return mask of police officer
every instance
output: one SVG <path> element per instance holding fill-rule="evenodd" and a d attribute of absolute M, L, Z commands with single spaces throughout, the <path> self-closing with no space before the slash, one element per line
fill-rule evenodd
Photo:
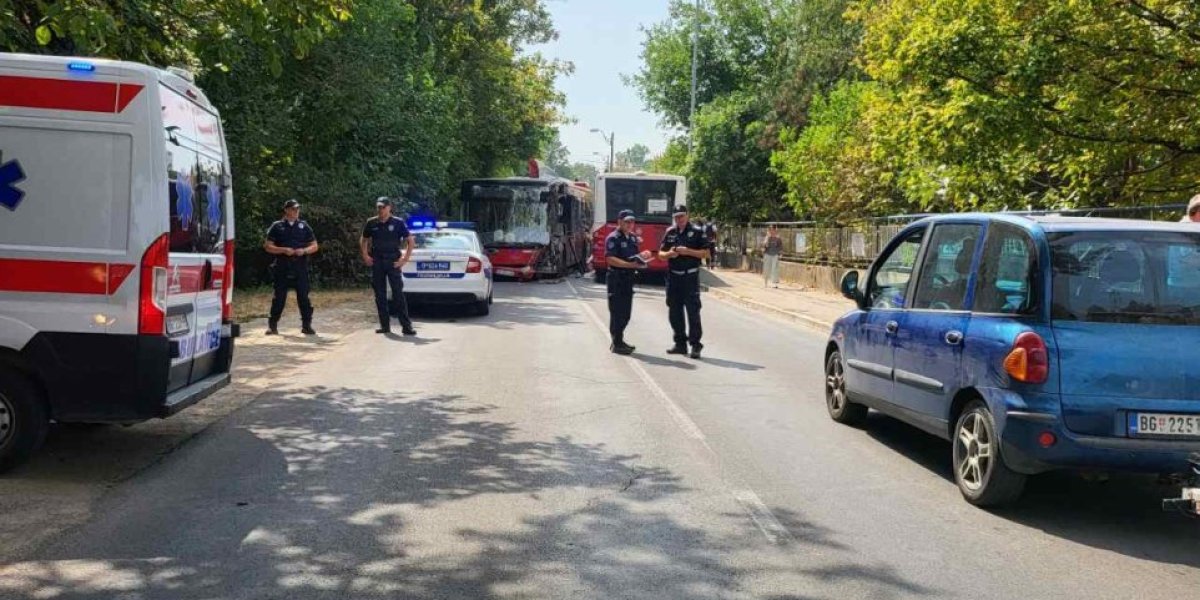
<path fill-rule="evenodd" d="M 709 255 L 709 243 L 703 228 L 690 222 L 686 207 L 677 207 L 673 215 L 674 225 L 665 231 L 658 257 L 668 261 L 668 271 L 666 295 L 670 321 L 674 334 L 674 345 L 667 354 L 688 354 L 688 344 L 692 345 L 690 357 L 699 360 L 703 347 L 701 343 L 702 329 L 700 314 L 701 306 L 699 280 L 700 265 Z M 685 328 L 685 309 L 687 319 Z"/>
<path fill-rule="evenodd" d="M 273 223 L 267 233 L 264 249 L 275 257 L 272 265 L 274 281 L 274 295 L 269 317 L 267 335 L 276 335 L 278 323 L 285 305 L 289 288 L 295 287 L 302 322 L 302 333 L 309 336 L 317 333 L 312 329 L 313 308 L 309 299 L 310 284 L 308 270 L 308 257 L 317 252 L 319 247 L 312 228 L 304 221 L 299 219 L 300 205 L 296 199 L 288 199 L 283 206 L 284 218 Z"/>
<path fill-rule="evenodd" d="M 636 274 L 637 269 L 644 268 L 651 255 L 649 251 L 638 252 L 640 238 L 634 234 L 635 216 L 632 210 L 621 210 L 618 216 L 618 228 L 607 236 L 605 244 L 608 269 L 607 283 L 608 305 L 610 317 L 611 352 L 627 356 L 636 349 L 624 341 L 624 331 L 630 319 Z"/>
<path fill-rule="evenodd" d="M 392 302 L 404 335 L 417 335 L 411 322 L 403 292 L 402 268 L 410 260 L 414 245 L 414 240 L 403 220 L 392 215 L 392 201 L 386 197 L 379 197 L 376 202 L 377 216 L 369 219 L 363 229 L 360 245 L 363 260 L 372 270 L 372 284 L 380 326 L 375 333 L 386 334 L 391 332 L 389 304 L 387 292 L 390 283 L 393 298 Z"/>

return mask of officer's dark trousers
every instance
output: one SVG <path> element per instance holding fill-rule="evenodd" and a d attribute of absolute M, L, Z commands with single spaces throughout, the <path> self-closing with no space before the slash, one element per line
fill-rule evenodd
<path fill-rule="evenodd" d="M 409 317 L 407 304 L 403 294 L 403 282 L 401 270 L 394 265 L 397 257 L 374 257 L 372 269 L 372 285 L 375 295 L 376 307 L 381 328 L 390 329 L 391 308 L 394 307 L 396 316 L 404 329 L 412 328 L 412 323 Z M 388 299 L 388 288 L 390 284 L 393 300 L 390 306 Z"/>
<path fill-rule="evenodd" d="M 610 335 L 614 344 L 624 342 L 623 334 L 631 317 L 632 305 L 634 290 L 635 272 L 628 270 L 610 267 L 607 282 L 608 307 L 610 315 Z"/>
<path fill-rule="evenodd" d="M 309 299 L 310 285 L 307 265 L 280 259 L 274 268 L 274 295 L 269 316 L 270 323 L 274 324 L 278 322 L 285 306 L 289 288 L 295 289 L 302 322 L 306 326 L 311 324 L 313 316 L 313 308 Z"/>
<path fill-rule="evenodd" d="M 682 347 L 689 343 L 693 346 L 699 345 L 702 337 L 701 313 L 701 303 L 698 273 L 679 275 L 672 273 L 667 278 L 666 298 L 669 311 L 669 320 L 674 333 L 674 342 L 676 346 Z M 685 311 L 686 313 L 686 328 L 685 325 Z"/>

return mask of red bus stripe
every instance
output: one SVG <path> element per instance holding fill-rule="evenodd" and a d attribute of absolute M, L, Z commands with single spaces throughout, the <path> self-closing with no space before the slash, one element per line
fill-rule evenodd
<path fill-rule="evenodd" d="M 88 112 L 121 113 L 144 87 L 137 84 L 70 80 L 13 76 L 0 76 L 0 106 L 83 111 Z"/>
<path fill-rule="evenodd" d="M 101 263 L 14 259 L 0 259 L 0 292 L 61 293 L 92 295 L 113 295 L 134 269 L 134 265 Z"/>

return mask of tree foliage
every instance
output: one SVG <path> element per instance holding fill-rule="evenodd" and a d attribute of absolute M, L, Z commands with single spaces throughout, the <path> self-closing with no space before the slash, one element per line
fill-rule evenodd
<path fill-rule="evenodd" d="M 771 194 L 780 186 L 796 216 L 841 220 L 892 212 L 1176 203 L 1200 189 L 1200 15 L 1200 4 L 1187 0 L 721 0 L 698 15 L 690 3 L 672 3 L 670 20 L 647 29 L 642 70 L 630 80 L 668 126 L 686 127 L 690 77 L 690 25 L 700 20 L 699 113 L 692 134 L 695 150 L 684 159 L 670 159 L 695 181 L 696 205 L 707 205 L 725 219 L 773 211 L 781 202 Z M 733 162 L 751 170 L 768 163 L 766 172 L 722 174 Z M 757 146 L 746 144 L 748 132 L 758 136 Z M 771 155 L 763 162 L 758 149 Z"/>
<path fill-rule="evenodd" d="M 1104 205 L 1171 201 L 1200 186 L 1200 127 L 1200 8 L 1191 0 L 894 0 L 859 4 L 853 14 L 866 28 L 862 57 L 868 73 L 892 92 L 880 108 L 876 132 L 886 151 L 895 157 L 905 195 L 922 207 L 948 209 L 968 207 Z M 940 197 L 930 195 L 930 180 L 945 180 Z"/>
<path fill-rule="evenodd" d="M 356 261 L 357 236 L 378 195 L 397 196 L 453 214 L 452 199 L 463 178 L 516 174 L 552 140 L 563 99 L 554 87 L 556 76 L 571 68 L 526 51 L 526 46 L 551 40 L 555 34 L 542 0 L 496 0 L 466 3 L 454 0 L 254 0 L 91 2 L 70 0 L 54 3 L 0 0 L 0 45 L 9 50 L 97 55 L 161 64 L 190 63 L 199 71 L 198 84 L 220 110 L 232 162 L 239 232 L 239 283 L 252 284 L 265 280 L 267 260 L 259 248 L 265 227 L 278 216 L 283 199 L 298 198 L 323 245 L 314 269 L 318 280 L 344 282 L 364 276 Z M 37 32 L 45 25 L 51 38 Z"/>

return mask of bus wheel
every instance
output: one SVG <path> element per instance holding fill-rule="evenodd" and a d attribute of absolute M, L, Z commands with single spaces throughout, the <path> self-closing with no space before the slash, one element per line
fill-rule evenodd
<path fill-rule="evenodd" d="M 594 279 L 596 283 L 601 284 L 606 283 L 607 271 L 605 270 L 595 270 L 594 273 Z"/>
<path fill-rule="evenodd" d="M 11 370 L 0 367 L 0 472 L 4 472 L 26 461 L 40 446 L 44 440 L 49 424 L 47 410 L 40 395 L 32 384 L 26 378 Z"/>

